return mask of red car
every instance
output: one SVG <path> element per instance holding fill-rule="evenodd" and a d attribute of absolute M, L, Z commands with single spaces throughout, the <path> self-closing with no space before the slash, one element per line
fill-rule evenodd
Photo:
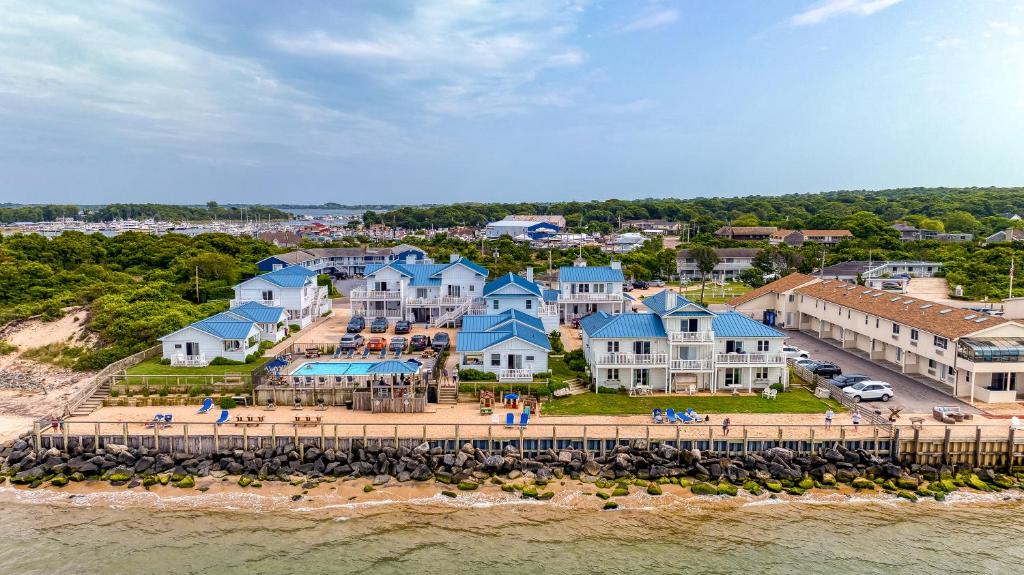
<path fill-rule="evenodd" d="M 386 348 L 386 340 L 381 337 L 372 337 L 367 341 L 366 348 L 372 351 L 380 351 Z"/>

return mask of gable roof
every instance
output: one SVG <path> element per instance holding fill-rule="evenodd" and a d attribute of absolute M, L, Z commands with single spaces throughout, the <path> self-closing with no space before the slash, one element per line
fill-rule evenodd
<path fill-rule="evenodd" d="M 869 289 L 853 283 L 835 280 L 826 280 L 798 288 L 797 293 L 839 305 L 951 339 L 982 331 L 1008 322 L 1004 318 L 991 316 L 967 309 L 955 308 L 941 304 L 880 290 Z"/>
<path fill-rule="evenodd" d="M 400 261 L 394 261 L 383 264 L 374 264 L 366 266 L 363 276 L 369 276 L 385 268 L 392 269 L 403 275 L 410 277 L 410 286 L 441 286 L 441 273 L 452 266 L 461 265 L 485 277 L 490 273 L 487 269 L 461 256 L 454 262 L 439 264 L 415 263 L 410 265 Z"/>
<path fill-rule="evenodd" d="M 541 297 L 542 293 L 541 287 L 536 283 L 528 280 L 516 274 L 510 272 L 489 282 L 484 286 L 483 293 L 486 296 L 509 285 L 513 285 L 518 287 L 530 294 Z"/>
<path fill-rule="evenodd" d="M 471 315 L 464 316 L 462 329 L 457 333 L 456 349 L 461 352 L 470 352 L 481 351 L 512 338 L 517 338 L 547 351 L 551 350 L 550 342 L 544 331 L 542 320 L 517 310 L 508 310 L 500 314 L 475 316 Z"/>
<path fill-rule="evenodd" d="M 421 366 L 413 363 L 396 360 L 387 360 L 375 363 L 368 368 L 367 373 L 372 374 L 417 374 Z"/>
<path fill-rule="evenodd" d="M 236 340 L 245 339 L 255 327 L 254 322 L 250 320 L 234 314 L 230 312 L 221 312 L 203 320 L 195 322 L 189 326 L 223 339 L 229 339 Z"/>
<path fill-rule="evenodd" d="M 623 273 L 621 269 L 604 266 L 597 267 L 593 266 L 566 266 L 559 269 L 559 281 L 572 283 L 591 282 L 602 282 L 621 283 L 625 281 Z"/>
<path fill-rule="evenodd" d="M 725 302 L 727 306 L 734 307 L 741 305 L 769 293 L 779 294 L 809 283 L 818 281 L 818 279 L 808 275 L 800 273 L 793 273 Z"/>
<path fill-rule="evenodd" d="M 281 320 L 285 313 L 285 309 L 281 307 L 271 307 L 255 301 L 249 301 L 231 308 L 229 312 L 257 323 L 276 323 Z"/>
<path fill-rule="evenodd" d="M 657 293 L 642 300 L 643 304 L 657 314 L 661 316 L 674 315 L 712 315 L 711 312 L 688 299 L 680 294 L 676 294 L 667 289 L 665 289 Z M 670 306 L 668 302 L 673 294 L 675 298 L 675 303 Z"/>
<path fill-rule="evenodd" d="M 657 314 L 641 313 L 628 313 L 613 315 L 601 311 L 584 317 L 580 322 L 581 327 L 589 337 L 608 338 L 660 338 L 667 337 L 661 318 Z"/>
<path fill-rule="evenodd" d="M 259 275 L 249 279 L 261 279 L 282 287 L 303 287 L 312 278 L 318 275 L 303 266 L 293 265 Z"/>
<path fill-rule="evenodd" d="M 712 328 L 716 338 L 721 337 L 787 337 L 783 333 L 766 325 L 737 312 L 732 311 L 715 315 L 712 321 Z"/>

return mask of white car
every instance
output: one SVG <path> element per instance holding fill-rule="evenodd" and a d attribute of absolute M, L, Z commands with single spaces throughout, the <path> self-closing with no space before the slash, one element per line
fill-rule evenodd
<path fill-rule="evenodd" d="M 809 358 L 810 355 L 808 351 L 799 348 L 795 346 L 790 345 L 786 344 L 781 349 L 781 354 L 786 358 Z"/>
<path fill-rule="evenodd" d="M 884 402 L 888 401 L 895 395 L 890 383 L 874 380 L 865 380 L 843 388 L 843 393 L 857 402 L 864 400 L 874 400 L 879 399 Z"/>
<path fill-rule="evenodd" d="M 801 367 L 812 371 L 814 367 L 818 365 L 818 362 L 811 360 L 807 358 L 799 358 L 797 359 L 789 358 L 795 366 Z"/>

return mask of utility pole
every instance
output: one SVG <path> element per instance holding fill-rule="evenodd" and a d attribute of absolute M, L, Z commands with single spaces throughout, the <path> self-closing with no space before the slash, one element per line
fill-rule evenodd
<path fill-rule="evenodd" d="M 198 264 L 195 268 L 195 289 L 196 303 L 198 304 L 200 303 L 199 290 L 199 269 Z"/>
<path fill-rule="evenodd" d="M 1011 255 L 1011 262 L 1009 272 L 1009 284 L 1008 299 L 1013 297 L 1013 286 L 1015 270 L 1015 260 L 1014 255 Z"/>

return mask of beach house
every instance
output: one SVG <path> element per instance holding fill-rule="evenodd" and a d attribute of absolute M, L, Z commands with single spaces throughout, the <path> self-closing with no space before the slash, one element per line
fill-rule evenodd
<path fill-rule="evenodd" d="M 719 261 L 707 278 L 713 281 L 731 281 L 737 279 L 743 272 L 752 268 L 754 259 L 761 250 L 757 248 L 720 248 L 714 250 Z M 681 249 L 677 255 L 677 271 L 681 280 L 696 281 L 702 277 L 696 261 L 688 249 Z"/>
<path fill-rule="evenodd" d="M 573 266 L 563 267 L 559 269 L 557 303 L 559 314 L 563 322 L 573 322 L 591 313 L 602 312 L 609 314 L 618 314 L 628 309 L 629 301 L 624 296 L 622 287 L 625 279 L 621 269 L 621 262 L 612 261 L 609 266 L 587 266 L 586 261 L 581 258 L 575 261 Z"/>
<path fill-rule="evenodd" d="M 541 319 L 546 333 L 558 330 L 559 321 L 558 308 L 556 304 L 549 303 L 544 300 L 544 290 L 539 284 L 533 281 L 533 267 L 527 267 L 525 277 L 510 272 L 487 283 L 483 288 L 484 304 L 485 313 L 496 314 L 511 310 L 516 310 Z"/>
<path fill-rule="evenodd" d="M 317 286 L 317 274 L 302 266 L 288 266 L 242 281 L 234 287 L 235 295 L 231 302 L 233 308 L 247 302 L 255 302 L 270 307 L 280 307 L 286 311 L 286 320 L 289 325 L 294 324 L 305 327 L 322 315 L 331 311 L 331 301 L 328 294 L 328 286 Z"/>
<path fill-rule="evenodd" d="M 418 263 L 414 257 L 379 265 L 367 266 L 365 273 L 365 287 L 354 289 L 350 292 L 351 309 L 354 316 L 385 317 L 391 320 L 403 320 L 427 323 L 437 326 L 455 324 L 472 309 L 483 312 L 483 292 L 488 270 L 471 261 L 456 254 L 452 254 L 449 262 L 444 264 Z"/>
<path fill-rule="evenodd" d="M 498 314 L 470 315 L 463 318 L 462 328 L 457 334 L 455 347 L 459 355 L 459 370 L 470 369 L 494 373 L 501 382 L 532 381 L 534 374 L 548 372 L 548 357 L 551 347 L 542 322 L 539 318 L 519 310 L 510 309 Z"/>
<path fill-rule="evenodd" d="M 230 312 L 223 312 L 193 323 L 181 329 L 159 338 L 162 346 L 162 357 L 170 361 L 172 366 L 186 366 L 199 367 L 207 365 L 217 356 L 236 361 L 245 361 L 247 356 L 258 351 L 261 338 L 256 322 Z"/>
<path fill-rule="evenodd" d="M 375 266 L 396 261 L 407 261 L 411 256 L 417 263 L 433 263 L 422 249 L 406 244 L 401 244 L 390 248 L 380 247 L 310 248 L 271 256 L 258 262 L 257 266 L 260 272 L 268 272 L 291 266 L 301 266 L 317 274 L 326 274 L 343 277 L 354 277 L 363 275 L 367 266 Z"/>
<path fill-rule="evenodd" d="M 626 387 L 633 390 L 670 392 L 686 390 L 715 391 L 720 389 L 757 390 L 777 383 L 788 386 L 788 370 L 781 349 L 785 337 L 783 333 L 734 312 L 714 313 L 669 290 L 664 290 L 642 301 L 647 312 L 613 315 L 600 311 L 581 320 L 583 347 L 593 380 L 598 387 Z"/>

